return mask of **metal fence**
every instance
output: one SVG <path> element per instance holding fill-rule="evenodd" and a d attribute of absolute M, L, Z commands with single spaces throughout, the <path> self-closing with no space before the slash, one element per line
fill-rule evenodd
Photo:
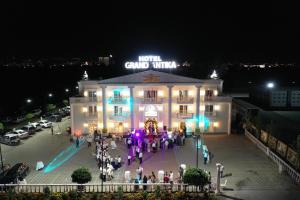
<path fill-rule="evenodd" d="M 288 164 L 278 156 L 265 145 L 255 137 L 249 132 L 245 129 L 245 134 L 248 139 L 249 139 L 268 156 L 272 160 L 278 165 L 279 169 L 279 171 L 286 171 L 293 180 L 298 184 L 300 184 L 300 173 L 299 173 L 295 170 Z"/>
<path fill-rule="evenodd" d="M 10 190 L 16 192 L 16 193 L 21 192 L 27 192 L 42 193 L 47 186 L 51 192 L 68 192 L 73 190 L 77 190 L 79 188 L 83 188 L 83 192 L 116 192 L 120 190 L 124 192 L 136 192 L 143 191 L 154 192 L 159 185 L 160 190 L 162 191 L 166 190 L 174 192 L 178 191 L 195 192 L 201 192 L 199 187 L 183 184 L 175 183 L 171 185 L 170 183 L 153 183 L 149 184 L 121 183 L 103 183 L 103 190 L 101 184 L 0 184 L 0 192 L 6 192 Z"/>

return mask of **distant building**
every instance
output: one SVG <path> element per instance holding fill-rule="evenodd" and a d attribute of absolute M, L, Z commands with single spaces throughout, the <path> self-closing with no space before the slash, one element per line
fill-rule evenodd
<path fill-rule="evenodd" d="M 277 110 L 281 108 L 284 109 L 300 109 L 300 88 L 294 87 L 287 87 L 283 88 L 262 89 L 258 90 L 258 89 L 252 91 L 250 94 L 250 98 L 252 102 L 255 102 L 259 104 L 267 109 L 277 109 Z"/>

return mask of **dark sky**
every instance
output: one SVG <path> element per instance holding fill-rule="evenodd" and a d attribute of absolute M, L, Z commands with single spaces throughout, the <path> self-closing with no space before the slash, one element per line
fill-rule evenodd
<path fill-rule="evenodd" d="M 174 1 L 167 4 L 161 2 L 149 1 L 143 4 L 141 2 L 128 4 L 123 3 L 107 4 L 99 0 L 97 5 L 86 1 L 66 3 L 46 3 L 42 1 L 31 3 L 24 1 L 9 1 L 9 3 L 1 7 L 2 34 L 1 41 L 2 56 L 87 56 L 102 55 L 106 53 L 111 53 L 120 57 L 130 57 L 134 58 L 138 55 L 144 53 L 155 53 L 168 57 L 200 59 L 218 59 L 226 61 L 243 60 L 254 61 L 258 60 L 275 61 L 295 61 L 297 57 L 296 51 L 299 47 L 299 21 L 295 5 L 269 4 L 232 3 L 212 4 L 191 4 L 182 0 L 180 4 Z"/>

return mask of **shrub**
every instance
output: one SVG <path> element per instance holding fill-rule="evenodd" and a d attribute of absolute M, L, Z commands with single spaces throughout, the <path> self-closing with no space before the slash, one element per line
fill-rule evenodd
<path fill-rule="evenodd" d="M 48 104 L 46 108 L 47 111 L 51 111 L 55 109 L 56 107 L 56 105 L 52 104 Z"/>
<path fill-rule="evenodd" d="M 55 193 L 51 195 L 49 199 L 52 200 L 62 200 L 62 197 L 60 193 Z"/>
<path fill-rule="evenodd" d="M 185 173 L 183 177 L 184 184 L 185 183 L 192 185 L 199 186 L 202 190 L 203 188 L 203 187 L 209 183 L 209 179 L 207 173 L 202 170 L 203 169 L 195 168 L 188 168 Z"/>
<path fill-rule="evenodd" d="M 61 198 L 62 196 L 62 200 L 69 200 L 69 196 L 68 193 L 62 193 Z"/>
<path fill-rule="evenodd" d="M 161 196 L 161 191 L 160 186 L 156 186 L 154 193 L 156 198 L 160 198 Z"/>
<path fill-rule="evenodd" d="M 122 200 L 123 198 L 123 191 L 121 186 L 118 186 L 117 191 L 114 196 L 115 196 L 115 199 L 118 200 Z"/>
<path fill-rule="evenodd" d="M 65 99 L 64 101 L 63 99 L 63 103 L 66 107 L 67 106 L 69 105 L 69 101 Z"/>
<path fill-rule="evenodd" d="M 201 131 L 200 133 L 200 128 L 195 128 L 195 133 L 196 135 L 200 135 Z"/>
<path fill-rule="evenodd" d="M 33 118 L 35 116 L 31 113 L 27 113 L 29 114 L 26 114 L 25 118 L 28 120 Z"/>
<path fill-rule="evenodd" d="M 2 124 L 0 121 L 0 130 L 1 132 L 4 128 L 3 122 Z"/>
<path fill-rule="evenodd" d="M 103 128 L 102 131 L 102 133 L 106 134 L 108 132 L 107 128 Z"/>
<path fill-rule="evenodd" d="M 72 182 L 73 182 L 80 184 L 84 184 L 90 181 L 91 181 L 92 178 L 91 174 L 87 168 L 80 168 L 76 170 L 72 173 L 71 178 L 72 176 Z"/>
<path fill-rule="evenodd" d="M 43 188 L 43 191 L 46 197 L 49 197 L 51 193 L 51 192 L 48 186 L 47 186 Z"/>
<path fill-rule="evenodd" d="M 68 194 L 69 198 L 73 200 L 77 200 L 78 199 L 78 195 L 77 191 L 72 190 L 72 192 L 71 190 Z"/>
<path fill-rule="evenodd" d="M 172 128 L 169 128 L 166 130 L 171 131 L 172 131 Z"/>

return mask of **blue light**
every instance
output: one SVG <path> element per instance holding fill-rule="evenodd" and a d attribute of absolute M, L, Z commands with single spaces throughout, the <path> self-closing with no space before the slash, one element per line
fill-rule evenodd
<path fill-rule="evenodd" d="M 80 147 L 84 142 L 85 141 L 80 139 L 79 146 L 79 148 L 76 147 L 76 144 L 70 146 L 66 149 L 59 153 L 46 167 L 43 171 L 44 173 L 48 173 L 52 171 L 57 168 L 63 164 L 68 160 L 80 150 Z"/>

